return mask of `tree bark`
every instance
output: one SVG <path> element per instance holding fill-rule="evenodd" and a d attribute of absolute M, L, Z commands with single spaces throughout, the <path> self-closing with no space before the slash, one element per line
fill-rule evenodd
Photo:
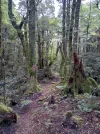
<path fill-rule="evenodd" d="M 74 52 L 77 52 L 77 47 L 78 39 L 78 35 L 79 21 L 79 16 L 81 3 L 81 0 L 77 0 L 76 4 L 75 17 L 75 25 L 74 29 L 75 29 L 74 33 L 73 46 Z"/>
<path fill-rule="evenodd" d="M 35 27 L 36 13 L 36 5 L 35 0 L 29 0 L 29 43 L 30 57 L 30 62 L 31 72 L 32 70 L 31 74 L 30 89 L 34 91 L 37 91 L 37 74 L 36 59 L 36 46 L 35 39 L 35 35 L 36 31 L 35 33 Z"/>
<path fill-rule="evenodd" d="M 23 53 L 25 57 L 27 62 L 28 62 L 28 57 L 26 51 L 27 51 L 26 48 L 25 44 L 24 35 L 22 31 L 23 23 L 24 25 L 24 19 L 26 18 L 23 18 L 21 22 L 19 23 L 21 24 L 17 24 L 16 19 L 14 16 L 13 12 L 12 11 L 12 0 L 8 0 L 8 14 L 13 27 L 16 29 L 19 39 L 20 38 L 22 46 L 23 46 Z"/>
<path fill-rule="evenodd" d="M 90 0 L 90 4 L 89 11 L 90 9 L 89 14 L 88 22 L 86 30 L 87 36 L 87 40 L 88 38 L 90 25 L 91 15 L 91 0 Z"/>
<path fill-rule="evenodd" d="M 63 49 L 64 56 L 67 57 L 67 50 L 66 37 L 66 0 L 63 0 L 63 17 L 62 24 L 62 28 L 63 38 L 62 36 Z"/>
<path fill-rule="evenodd" d="M 38 48 L 38 68 L 41 69 L 42 69 L 42 52 L 41 39 L 40 31 L 37 23 L 38 35 L 38 42 L 37 40 Z"/>
<path fill-rule="evenodd" d="M 73 32 L 74 21 L 75 15 L 76 1 L 77 0 L 73 0 L 72 8 L 71 17 L 70 27 L 69 38 L 69 55 L 72 61 L 73 48 L 72 44 Z"/>
<path fill-rule="evenodd" d="M 42 68 L 44 68 L 44 29 L 42 29 Z"/>
<path fill-rule="evenodd" d="M 66 36 L 67 48 L 67 55 L 69 58 L 69 50 L 68 52 L 69 48 L 68 50 L 69 46 L 69 37 L 70 25 L 70 0 L 67 0 L 67 11 L 66 24 L 67 29 L 66 30 Z"/>
<path fill-rule="evenodd" d="M 2 44 L 1 46 L 2 40 L 2 33 L 1 29 L 2 25 L 2 13 L 1 4 L 1 0 L 0 1 L 0 54 L 1 52 L 1 48 Z"/>

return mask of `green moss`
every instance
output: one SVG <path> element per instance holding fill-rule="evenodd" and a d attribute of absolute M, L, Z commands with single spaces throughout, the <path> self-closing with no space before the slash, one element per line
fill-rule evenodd
<path fill-rule="evenodd" d="M 67 111 L 66 116 L 66 118 L 71 118 L 73 115 L 71 111 Z"/>
<path fill-rule="evenodd" d="M 84 80 L 82 84 L 82 86 L 84 90 L 85 93 L 91 93 L 91 82 L 88 78 Z"/>
<path fill-rule="evenodd" d="M 97 82 L 92 78 L 90 77 L 88 78 L 87 78 L 82 81 L 78 83 L 79 87 L 81 86 L 84 90 L 84 93 L 90 93 L 91 95 L 91 87 L 95 87 L 93 88 L 98 87 L 98 86 Z"/>
<path fill-rule="evenodd" d="M 33 76 L 34 74 L 34 73 L 31 68 L 30 66 L 26 68 L 28 69 L 27 70 L 30 76 Z"/>
<path fill-rule="evenodd" d="M 13 112 L 13 109 L 9 107 L 8 107 L 2 103 L 0 103 L 0 114 L 4 113 L 2 114 L 6 113 L 10 113 Z"/>
<path fill-rule="evenodd" d="M 72 120 L 78 125 L 78 127 L 83 124 L 84 121 L 83 118 L 82 118 L 78 116 L 72 116 Z"/>
<path fill-rule="evenodd" d="M 97 83 L 93 78 L 89 77 L 88 80 L 92 83 L 90 84 L 94 87 L 98 87 L 98 84 Z"/>
<path fill-rule="evenodd" d="M 30 88 L 24 93 L 24 95 L 28 95 L 33 94 L 36 92 L 40 92 L 42 89 L 39 84 L 38 86 L 37 84 L 37 89 L 34 89 L 33 84 L 32 84 Z"/>

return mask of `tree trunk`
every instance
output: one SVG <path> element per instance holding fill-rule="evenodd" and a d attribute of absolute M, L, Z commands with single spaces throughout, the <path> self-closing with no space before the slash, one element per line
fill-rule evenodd
<path fill-rule="evenodd" d="M 36 70 L 37 72 L 36 61 L 36 50 L 35 35 L 35 26 L 36 12 L 36 5 L 35 0 L 29 0 L 29 10 L 30 8 L 29 13 L 29 41 L 30 55 L 30 62 L 31 72 L 32 70 L 31 74 L 30 89 L 34 91 L 37 91 L 37 74 Z"/>
<path fill-rule="evenodd" d="M 38 26 L 37 24 L 38 34 L 38 43 L 37 41 L 38 47 L 38 68 L 41 69 L 42 69 L 42 51 L 41 40 L 40 31 L 38 27 Z"/>
<path fill-rule="evenodd" d="M 90 25 L 91 15 L 91 0 L 90 0 L 90 4 L 89 11 L 90 9 L 89 14 L 88 22 L 86 30 L 87 34 L 87 40 L 88 38 Z"/>
<path fill-rule="evenodd" d="M 66 0 L 63 0 L 63 15 L 62 26 L 63 38 L 62 36 L 63 49 L 64 56 L 67 57 L 67 50 L 66 37 Z"/>
<path fill-rule="evenodd" d="M 42 29 L 42 68 L 44 68 L 44 29 Z"/>
<path fill-rule="evenodd" d="M 69 50 L 68 52 L 69 48 L 68 50 L 69 46 L 69 37 L 70 25 L 70 0 L 67 0 L 67 11 L 66 24 L 67 29 L 66 30 L 66 36 L 67 48 L 67 55 L 69 58 Z"/>
<path fill-rule="evenodd" d="M 78 35 L 79 21 L 79 16 L 81 3 L 81 0 L 77 0 L 76 4 L 75 17 L 75 28 L 73 29 L 75 29 L 74 33 L 73 46 L 74 52 L 77 52 L 77 47 L 78 39 Z"/>
<path fill-rule="evenodd" d="M 62 58 L 60 68 L 60 73 L 63 77 L 64 75 L 64 81 L 66 81 L 67 71 L 67 48 L 66 35 L 66 0 L 63 0 L 63 12 L 62 25 L 62 50 L 60 51 L 61 53 Z"/>
<path fill-rule="evenodd" d="M 22 46 L 23 46 L 23 55 L 25 56 L 27 64 L 28 64 L 28 57 L 25 43 L 24 36 L 22 29 L 23 23 L 24 25 L 25 18 L 23 18 L 23 20 L 19 23 L 21 24 L 17 24 L 16 19 L 14 16 L 14 14 L 12 12 L 12 0 L 8 0 L 8 14 L 11 22 L 13 26 L 16 30 L 19 38 L 20 38 Z"/>
<path fill-rule="evenodd" d="M 73 34 L 73 30 L 74 22 L 75 14 L 76 0 L 73 0 L 72 10 L 71 15 L 70 29 L 69 36 L 69 56 L 72 61 L 73 49 L 72 42 Z"/>
<path fill-rule="evenodd" d="M 1 48 L 2 44 L 1 46 L 2 40 L 2 36 L 1 38 L 2 33 L 1 29 L 2 25 L 2 13 L 1 4 L 1 0 L 0 1 L 0 55 L 1 53 Z"/>

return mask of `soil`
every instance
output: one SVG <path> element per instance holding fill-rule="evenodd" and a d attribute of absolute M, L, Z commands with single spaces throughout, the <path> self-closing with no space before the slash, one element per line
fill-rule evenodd
<path fill-rule="evenodd" d="M 94 111 L 87 113 L 85 112 L 83 113 L 78 110 L 77 105 L 76 107 L 77 101 L 73 98 L 69 97 L 67 98 L 63 98 L 61 95 L 61 91 L 55 87 L 59 84 L 60 80 L 60 79 L 57 75 L 54 79 L 50 80 L 44 80 L 40 82 L 40 84 L 43 90 L 30 96 L 29 97 L 28 99 L 32 100 L 32 102 L 29 106 L 24 109 L 19 111 L 17 110 L 19 117 L 17 123 L 10 126 L 5 126 L 0 128 L 0 134 L 100 134 L 100 116 L 98 117 L 96 116 L 95 111 Z M 71 127 L 67 125 L 63 125 L 65 119 L 65 115 L 68 110 L 72 111 L 73 115 L 77 115 L 83 118 L 84 120 L 83 124 L 78 127 Z M 49 102 L 51 98 L 51 96 L 54 96 L 55 102 L 55 104 L 49 104 Z"/>

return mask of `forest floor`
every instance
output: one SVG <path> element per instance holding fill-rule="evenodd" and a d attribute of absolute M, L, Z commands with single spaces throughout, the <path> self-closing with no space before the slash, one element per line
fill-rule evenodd
<path fill-rule="evenodd" d="M 83 113 L 78 110 L 77 105 L 77 101 L 73 98 L 70 97 L 65 99 L 61 95 L 61 90 L 57 89 L 56 87 L 59 83 L 60 82 L 60 78 L 58 76 L 51 80 L 44 80 L 40 82 L 40 84 L 43 90 L 30 96 L 28 99 L 32 100 L 32 103 L 27 108 L 22 111 L 19 112 L 19 117 L 17 123 L 10 126 L 1 127 L 0 130 L 0 134 L 100 134 L 100 115 L 97 119 L 95 112 L 93 111 L 89 113 Z M 68 110 L 72 111 L 73 115 L 76 115 L 81 117 L 85 121 L 78 127 L 76 127 L 68 125 L 66 123 L 68 123 L 68 119 L 65 123 L 65 116 Z M 55 104 L 48 104 L 49 101 L 52 95 L 55 97 Z"/>

